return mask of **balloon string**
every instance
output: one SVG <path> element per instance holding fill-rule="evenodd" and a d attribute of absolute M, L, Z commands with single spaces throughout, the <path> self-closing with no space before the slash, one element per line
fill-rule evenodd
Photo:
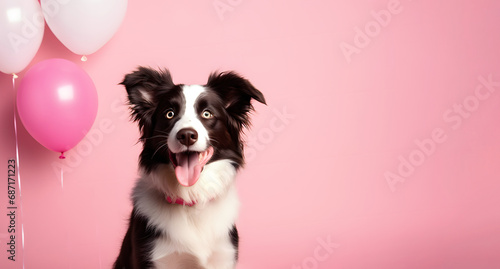
<path fill-rule="evenodd" d="M 63 168 L 61 165 L 61 184 L 62 190 L 64 188 L 63 173 Z"/>
<path fill-rule="evenodd" d="M 64 188 L 63 173 L 63 168 L 61 165 L 61 185 L 62 189 Z M 67 158 L 64 156 L 64 152 L 61 152 L 61 156 L 60 154 L 59 159 L 63 160 L 63 159 Z"/>
<path fill-rule="evenodd" d="M 15 81 L 18 77 L 14 72 L 12 78 L 12 83 L 14 94 L 14 113 L 13 120 L 14 124 L 15 140 L 16 157 L 17 171 L 18 180 L 19 196 L 19 203 L 21 219 L 22 220 L 21 225 L 21 237 L 23 256 L 22 260 L 23 262 L 23 269 L 25 268 L 25 258 L 24 225 L 24 221 L 23 208 L 21 182 L 20 168 L 19 155 L 19 145 L 18 141 L 17 122 L 16 113 L 17 109 L 16 90 Z"/>

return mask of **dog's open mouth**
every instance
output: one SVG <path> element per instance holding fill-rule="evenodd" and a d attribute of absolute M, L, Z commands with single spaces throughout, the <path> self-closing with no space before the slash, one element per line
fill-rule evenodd
<path fill-rule="evenodd" d="M 187 151 L 176 153 L 169 151 L 170 159 L 175 169 L 175 173 L 178 181 L 182 186 L 189 187 L 195 184 L 198 180 L 202 170 L 205 164 L 210 160 L 213 155 L 214 151 L 213 147 L 209 147 L 208 149 L 202 152 Z"/>

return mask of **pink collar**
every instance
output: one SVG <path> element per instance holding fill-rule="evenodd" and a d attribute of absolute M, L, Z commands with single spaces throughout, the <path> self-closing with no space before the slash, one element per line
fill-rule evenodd
<path fill-rule="evenodd" d="M 166 195 L 166 199 L 168 203 L 172 204 L 176 203 L 174 204 L 185 205 L 191 207 L 197 204 L 195 203 L 197 202 L 191 202 L 189 203 L 185 201 L 181 198 L 177 198 L 174 202 L 171 197 L 167 196 Z"/>

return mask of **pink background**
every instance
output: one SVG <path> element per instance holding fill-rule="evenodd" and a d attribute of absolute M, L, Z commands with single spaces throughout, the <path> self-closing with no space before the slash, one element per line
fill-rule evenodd
<path fill-rule="evenodd" d="M 128 120 L 124 89 L 116 83 L 138 65 L 169 67 L 176 83 L 204 83 L 212 70 L 236 70 L 250 79 L 266 96 L 268 106 L 257 104 L 253 128 L 248 132 L 247 167 L 237 176 L 242 205 L 238 225 L 241 236 L 241 258 L 238 268 L 500 268 L 500 87 L 495 83 L 491 93 L 480 83 L 480 77 L 500 82 L 500 1 L 412 1 L 408 0 L 280 1 L 209 0 L 201 1 L 130 1 L 126 18 L 112 40 L 85 62 L 65 48 L 48 29 L 39 52 L 31 64 L 53 57 L 69 59 L 86 70 L 97 86 L 99 101 L 98 114 L 90 134 L 60 162 L 57 154 L 39 145 L 19 124 L 20 169 L 22 182 L 23 219 L 18 215 L 17 225 L 24 224 L 25 236 L 24 252 L 18 239 L 16 262 L 7 261 L 6 179 L 0 185 L 0 268 L 22 268 L 23 256 L 26 268 L 109 268 L 117 255 L 131 208 L 129 195 L 135 179 L 139 151 L 137 126 Z M 7 173 L 7 160 L 15 157 L 13 118 L 14 93 L 9 75 L 0 74 L 0 156 L 3 178 Z M 373 15 L 389 8 L 394 13 L 379 24 Z M 232 9 L 218 15 L 213 3 L 227 3 Z M 386 178 L 389 173 L 405 181 L 388 184 Z M 342 51 L 347 45 L 357 51 L 351 55 Z M 64 186 L 61 185 L 60 166 L 64 168 Z M 455 111 L 462 104 L 464 112 Z M 424 143 L 425 154 L 418 143 Z"/>

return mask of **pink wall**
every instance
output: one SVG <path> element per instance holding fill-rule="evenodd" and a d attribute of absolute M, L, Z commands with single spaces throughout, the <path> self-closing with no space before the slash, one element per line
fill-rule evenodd
<path fill-rule="evenodd" d="M 247 76 L 266 96 L 268 106 L 257 104 L 253 129 L 248 132 L 248 166 L 239 174 L 238 182 L 242 205 L 238 226 L 241 234 L 241 268 L 500 268 L 500 123 L 500 1 L 414 1 L 406 0 L 284 1 L 207 0 L 203 1 L 130 1 L 125 20 L 113 39 L 84 63 L 65 48 L 48 29 L 39 52 L 32 64 L 48 58 L 61 57 L 75 62 L 87 71 L 97 86 L 99 98 L 98 115 L 90 134 L 60 162 L 57 154 L 42 147 L 19 125 L 19 137 L 23 214 L 16 219 L 18 227 L 24 223 L 25 239 L 24 252 L 18 238 L 16 262 L 7 261 L 7 182 L 0 183 L 0 268 L 22 268 L 23 256 L 26 268 L 109 268 L 117 254 L 131 207 L 128 197 L 135 178 L 139 150 L 137 126 L 128 121 L 124 89 L 117 85 L 125 74 L 139 65 L 170 67 L 176 83 L 204 83 L 210 71 L 233 69 Z M 7 160 L 15 157 L 13 118 L 13 93 L 10 76 L 0 73 L 0 157 L 4 179 L 7 172 Z M 213 3 L 231 3 L 231 9 L 218 14 Z M 62 165 L 65 172 L 62 187 L 59 172 Z"/>

